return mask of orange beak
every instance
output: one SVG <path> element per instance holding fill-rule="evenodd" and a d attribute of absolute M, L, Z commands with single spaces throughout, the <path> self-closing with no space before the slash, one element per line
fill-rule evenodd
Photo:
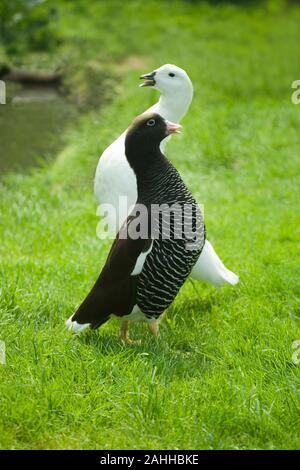
<path fill-rule="evenodd" d="M 166 128 L 167 135 L 168 135 L 175 133 L 181 133 L 182 126 L 180 125 L 166 120 L 167 130 Z"/>

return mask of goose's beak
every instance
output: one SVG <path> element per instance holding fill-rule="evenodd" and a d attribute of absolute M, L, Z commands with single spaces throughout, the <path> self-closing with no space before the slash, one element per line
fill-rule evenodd
<path fill-rule="evenodd" d="M 167 135 L 169 135 L 175 133 L 181 133 L 182 126 L 178 124 L 168 121 L 166 121 L 167 128 L 166 131 Z"/>
<path fill-rule="evenodd" d="M 139 86 L 141 87 L 150 86 L 154 86 L 156 83 L 155 78 L 154 78 L 156 73 L 154 70 L 153 72 L 145 74 L 140 76 L 140 80 L 141 79 L 145 81 Z"/>

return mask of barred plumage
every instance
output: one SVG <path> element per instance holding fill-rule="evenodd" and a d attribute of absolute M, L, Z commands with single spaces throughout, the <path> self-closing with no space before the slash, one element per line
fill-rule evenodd
<path fill-rule="evenodd" d="M 205 239 L 205 228 L 202 214 L 195 200 L 185 185 L 176 169 L 168 162 L 164 172 L 159 171 L 151 173 L 152 186 L 142 183 L 140 184 L 138 202 L 146 204 L 151 200 L 151 205 L 156 204 L 160 206 L 165 205 L 165 210 L 152 216 L 151 223 L 159 228 L 151 251 L 147 257 L 142 272 L 138 275 L 137 286 L 137 304 L 148 318 L 152 317 L 156 318 L 172 303 L 180 288 L 188 277 L 202 250 Z M 188 245 L 190 241 L 183 229 L 190 224 L 196 233 L 192 248 Z M 183 233 L 183 239 L 175 239 L 175 230 L 179 225 Z M 190 208 L 190 214 L 186 214 L 185 207 Z M 175 208 L 172 213 L 174 217 L 170 217 L 170 209 Z M 164 239 L 169 234 L 171 239 Z M 165 233 L 168 229 L 170 233 Z"/>

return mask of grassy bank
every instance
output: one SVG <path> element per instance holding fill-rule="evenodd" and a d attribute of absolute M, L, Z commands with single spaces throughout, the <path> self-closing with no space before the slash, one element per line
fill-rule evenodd
<path fill-rule="evenodd" d="M 10 174 L 2 178 L 0 184 L 0 286 L 0 340 L 6 341 L 7 365 L 0 365 L 0 448 L 9 448 L 300 448 L 300 366 L 292 363 L 292 342 L 300 337 L 299 296 L 299 107 L 291 104 L 291 82 L 299 77 L 299 7 L 272 11 L 257 7 L 213 6 L 187 2 L 141 2 L 105 3 L 88 7 L 82 2 L 82 10 L 68 8 L 60 19 L 59 30 L 63 40 L 55 54 L 59 61 L 72 51 L 71 68 L 80 60 L 95 61 L 115 79 L 102 109 L 88 110 L 64 137 L 65 147 L 59 152 L 54 162 L 28 175 Z M 183 121 L 184 134 L 168 143 L 167 153 L 199 200 L 204 203 L 208 236 L 227 265 L 241 276 L 238 287 L 216 290 L 206 285 L 186 283 L 162 324 L 160 340 L 156 342 L 147 333 L 144 325 L 134 325 L 132 335 L 143 339 L 140 346 L 125 347 L 117 340 L 118 322 L 113 320 L 98 331 L 72 338 L 65 330 L 64 322 L 89 290 L 106 256 L 109 244 L 96 239 L 96 207 L 92 192 L 92 180 L 99 155 L 136 115 L 157 99 L 155 91 L 137 88 L 138 76 L 166 62 L 175 63 L 188 71 L 195 86 L 195 96 L 191 109 Z"/>

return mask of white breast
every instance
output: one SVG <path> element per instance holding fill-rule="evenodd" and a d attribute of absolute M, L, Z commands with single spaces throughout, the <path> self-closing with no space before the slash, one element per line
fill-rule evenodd
<path fill-rule="evenodd" d="M 124 133 L 105 150 L 100 159 L 97 167 L 94 184 L 94 191 L 98 204 L 110 204 L 111 208 L 106 218 L 109 226 L 109 231 L 112 236 L 115 236 L 128 214 L 130 207 L 136 202 L 137 196 L 137 188 L 136 177 L 126 158 L 124 145 L 125 137 Z M 120 206 L 121 195 L 123 196 L 122 201 L 126 202 L 127 209 L 122 213 Z M 124 196 L 126 196 L 126 200 L 124 201 Z"/>
<path fill-rule="evenodd" d="M 114 208 L 106 218 L 109 227 L 109 231 L 112 236 L 116 235 L 137 199 L 137 186 L 136 177 L 126 158 L 125 151 L 125 142 L 126 130 L 104 151 L 100 158 L 96 171 L 94 183 L 94 191 L 98 204 L 109 204 Z M 170 116 L 164 116 L 166 107 L 160 101 L 146 111 L 156 112 L 170 120 Z M 126 196 L 127 210 L 124 211 L 124 207 L 120 208 L 120 204 L 124 205 L 124 196 Z M 163 149 L 166 141 L 163 141 L 161 147 Z"/>

